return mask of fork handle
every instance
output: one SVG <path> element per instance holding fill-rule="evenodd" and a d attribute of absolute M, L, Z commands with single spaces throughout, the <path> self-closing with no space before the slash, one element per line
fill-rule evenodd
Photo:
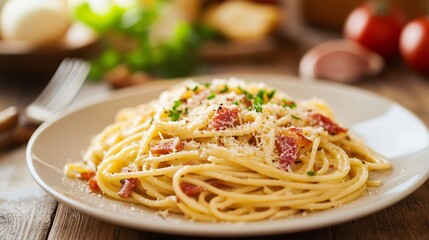
<path fill-rule="evenodd" d="M 19 125 L 15 127 L 7 130 L 0 133 L 0 151 L 1 151 L 5 149 L 16 147 L 21 145 L 27 143 L 30 138 L 37 127 L 33 125 Z"/>
<path fill-rule="evenodd" d="M 0 133 L 7 130 L 12 128 L 16 126 L 18 123 L 19 118 L 18 111 L 17 107 L 13 106 L 10 107 L 5 110 L 1 111 L 0 112 Z"/>

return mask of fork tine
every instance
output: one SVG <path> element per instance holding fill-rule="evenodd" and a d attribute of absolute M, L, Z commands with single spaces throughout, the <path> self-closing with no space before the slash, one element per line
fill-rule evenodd
<path fill-rule="evenodd" d="M 71 73 L 75 74 L 77 69 L 76 70 L 76 65 L 73 59 L 72 61 L 70 61 L 69 65 L 64 71 L 61 76 L 62 82 L 63 83 L 59 85 L 57 90 L 56 93 L 64 91 L 63 89 L 65 89 L 69 86 L 73 84 L 73 82 L 71 79 Z M 52 97 L 50 101 L 56 96 L 58 95 L 56 94 L 54 95 L 52 95 Z"/>
<path fill-rule="evenodd" d="M 74 62 L 73 66 L 70 71 L 64 74 L 65 80 L 66 83 L 59 88 L 56 95 L 52 97 L 50 101 L 44 106 L 51 111 L 56 111 L 60 109 L 69 104 L 76 95 L 79 90 L 89 71 L 89 66 L 84 62 L 78 60 Z"/>
<path fill-rule="evenodd" d="M 56 92 L 56 89 L 61 86 L 62 77 L 64 73 L 70 65 L 71 60 L 67 58 L 62 61 L 51 79 L 48 84 L 38 97 L 31 103 L 34 104 L 38 104 L 42 105 L 47 101 L 49 101 L 49 99 L 52 95 L 53 92 Z"/>
<path fill-rule="evenodd" d="M 28 120 L 37 123 L 42 122 L 69 104 L 77 94 L 86 78 L 87 75 L 90 69 L 89 64 L 85 61 L 77 59 L 64 59 L 48 85 L 38 98 L 26 108 L 25 112 Z"/>

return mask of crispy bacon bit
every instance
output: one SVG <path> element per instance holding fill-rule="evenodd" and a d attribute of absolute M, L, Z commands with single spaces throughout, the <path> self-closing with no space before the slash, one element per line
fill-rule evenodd
<path fill-rule="evenodd" d="M 214 187 L 222 189 L 227 188 L 229 187 L 225 184 L 221 182 L 217 181 L 214 181 L 209 184 L 213 186 L 214 186 Z"/>
<path fill-rule="evenodd" d="M 185 194 L 189 196 L 193 196 L 197 195 L 202 192 L 204 191 L 204 189 L 203 187 L 192 184 L 185 182 L 181 182 L 180 185 L 181 189 Z"/>
<path fill-rule="evenodd" d="M 97 183 L 95 176 L 94 176 L 90 178 L 88 182 L 88 185 L 91 191 L 95 193 L 99 191 L 100 189 Z"/>
<path fill-rule="evenodd" d="M 327 173 L 330 174 L 328 173 L 333 173 L 335 171 L 336 167 L 335 165 L 331 164 L 330 163 Z"/>
<path fill-rule="evenodd" d="M 329 118 L 321 114 L 317 113 L 313 114 L 311 114 L 310 117 L 312 119 L 313 123 L 313 125 L 321 126 L 322 127 L 331 135 L 335 135 L 339 133 L 346 132 L 347 132 L 347 129 L 341 127 Z"/>
<path fill-rule="evenodd" d="M 314 165 L 313 170 L 315 171 L 313 172 L 318 172 L 322 167 L 318 165 Z"/>
<path fill-rule="evenodd" d="M 97 174 L 93 171 L 88 171 L 86 172 L 82 172 L 80 175 L 79 179 L 84 180 L 88 180 L 95 176 Z"/>
<path fill-rule="evenodd" d="M 137 178 L 127 178 L 129 179 L 124 179 L 120 181 L 122 185 L 120 190 L 118 194 L 121 198 L 125 198 L 129 197 L 131 193 L 135 188 L 137 184 Z"/>
<path fill-rule="evenodd" d="M 239 111 L 239 107 L 219 107 L 216 111 L 212 119 L 210 120 L 209 125 L 209 129 L 222 130 L 233 127 L 238 123 L 239 116 L 238 115 Z"/>
<path fill-rule="evenodd" d="M 294 127 L 290 127 L 283 131 L 281 135 L 277 136 L 276 141 L 276 147 L 279 153 L 279 168 L 283 170 L 287 170 L 289 166 L 295 163 L 298 158 L 300 154 L 302 154 L 308 150 L 312 143 L 312 141 L 305 137 L 302 133 L 302 129 Z"/>
<path fill-rule="evenodd" d="M 246 96 L 243 96 L 240 100 L 241 104 L 242 103 L 247 107 L 251 107 L 253 105 L 253 101 Z"/>
<path fill-rule="evenodd" d="M 283 170 L 288 170 L 289 166 L 293 164 L 298 157 L 298 147 L 295 139 L 291 137 L 289 137 L 282 135 L 278 135 L 276 141 L 276 147 L 279 152 L 279 168 Z"/>
<path fill-rule="evenodd" d="M 161 141 L 161 143 L 157 145 L 151 147 L 151 150 L 150 150 L 153 155 L 158 156 L 172 153 L 181 151 L 184 149 L 185 145 L 185 143 L 178 138 L 174 138 Z"/>
<path fill-rule="evenodd" d="M 302 129 L 297 128 L 293 127 L 288 128 L 289 131 L 288 132 L 286 135 L 289 137 L 290 137 L 294 138 L 298 146 L 302 147 L 306 147 L 312 144 L 312 141 L 306 138 L 302 133 Z"/>

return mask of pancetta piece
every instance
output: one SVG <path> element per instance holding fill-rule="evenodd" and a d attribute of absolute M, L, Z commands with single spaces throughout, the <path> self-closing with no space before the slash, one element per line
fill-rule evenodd
<path fill-rule="evenodd" d="M 204 189 L 204 188 L 200 186 L 195 185 L 190 183 L 185 182 L 181 182 L 180 185 L 181 190 L 188 196 L 193 196 L 197 195 L 205 190 Z"/>
<path fill-rule="evenodd" d="M 311 114 L 310 117 L 312 125 L 317 126 L 323 127 L 330 135 L 335 135 L 339 133 L 345 132 L 349 131 L 345 128 L 343 128 L 338 125 L 329 118 L 323 115 L 318 113 L 313 113 L 315 114 Z"/>
<path fill-rule="evenodd" d="M 209 122 L 209 126 L 208 124 L 209 129 L 220 130 L 224 130 L 236 126 L 239 121 L 239 117 L 238 115 L 239 111 L 239 107 L 219 107 L 216 111 L 213 117 Z"/>
<path fill-rule="evenodd" d="M 287 170 L 295 161 L 298 157 L 298 146 L 295 139 L 294 138 L 283 135 L 279 135 L 276 139 L 276 147 L 279 153 L 279 168 L 283 170 Z"/>
<path fill-rule="evenodd" d="M 175 138 L 167 139 L 162 141 L 157 145 L 152 146 L 150 150 L 153 155 L 158 156 L 172 153 L 177 152 L 179 152 L 183 150 L 185 146 L 185 143 L 178 138 L 177 137 Z"/>
<path fill-rule="evenodd" d="M 129 197 L 131 193 L 135 188 L 137 185 L 137 178 L 127 178 L 129 179 L 125 179 L 121 180 L 121 184 L 122 184 L 121 188 L 118 194 L 121 198 L 125 198 Z"/>

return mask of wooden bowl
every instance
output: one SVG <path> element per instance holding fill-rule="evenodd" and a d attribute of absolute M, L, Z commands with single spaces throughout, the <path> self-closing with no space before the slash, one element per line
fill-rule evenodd
<path fill-rule="evenodd" d="M 270 36 L 265 38 L 256 40 L 242 41 L 233 41 L 219 42 L 213 41 L 205 42 L 201 48 L 200 57 L 204 60 L 210 62 L 214 62 L 233 61 L 238 60 L 253 59 L 258 58 L 272 54 L 277 49 L 278 45 L 276 41 L 273 37 Z"/>
<path fill-rule="evenodd" d="M 0 74 L 13 75 L 28 75 L 47 76 L 52 75 L 62 60 L 67 57 L 75 57 L 87 59 L 92 57 L 100 51 L 101 47 L 99 39 L 93 31 L 83 25 L 77 24 L 73 24 L 61 40 L 52 44 L 41 46 L 36 45 L 30 42 L 8 41 L 0 41 Z"/>

